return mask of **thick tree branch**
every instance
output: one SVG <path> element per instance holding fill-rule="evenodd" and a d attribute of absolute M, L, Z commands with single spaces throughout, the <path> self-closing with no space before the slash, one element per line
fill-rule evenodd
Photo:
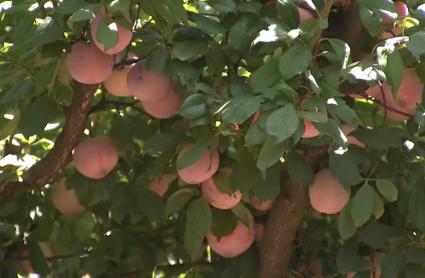
<path fill-rule="evenodd" d="M 261 261 L 261 265 L 260 278 L 284 278 L 288 273 L 290 262 L 292 255 L 292 245 L 299 227 L 308 210 L 307 203 L 308 205 L 308 187 L 292 180 L 288 177 L 285 177 L 281 194 L 275 200 L 265 227 L 260 251 Z M 328 152 L 328 147 L 322 148 L 311 148 L 306 150 L 304 154 L 304 158 L 308 164 L 313 166 Z"/>
<path fill-rule="evenodd" d="M 0 201 L 0 207 L 6 204 L 13 196 L 17 190 L 30 186 L 34 186 L 41 187 L 50 181 L 62 168 L 68 164 L 71 159 L 71 153 L 73 149 L 77 144 L 82 133 L 85 127 L 85 123 L 96 88 L 94 85 L 84 85 L 75 82 L 73 85 L 74 93 L 72 102 L 65 112 L 65 124 L 62 131 L 57 138 L 54 147 L 38 162 L 34 165 L 24 174 L 22 182 L 11 182 L 5 185 L 2 189 L 2 195 Z"/>

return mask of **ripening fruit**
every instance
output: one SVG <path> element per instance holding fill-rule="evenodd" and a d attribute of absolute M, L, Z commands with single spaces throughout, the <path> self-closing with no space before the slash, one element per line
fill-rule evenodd
<path fill-rule="evenodd" d="M 253 242 L 255 238 L 255 227 L 249 228 L 244 224 L 238 220 L 236 226 L 233 232 L 218 239 L 211 231 L 207 235 L 207 241 L 213 251 L 223 257 L 234 257 L 238 256 L 244 252 L 250 247 Z"/>
<path fill-rule="evenodd" d="M 383 90 L 385 98 L 385 102 L 382 95 L 379 85 L 369 88 L 366 93 L 380 101 L 381 103 L 385 103 L 389 107 L 403 112 L 412 115 L 415 113 L 417 104 L 422 103 L 422 97 L 423 85 L 413 69 L 406 69 L 397 94 L 397 100 L 393 99 L 391 87 L 387 83 L 383 83 Z M 406 115 L 401 114 L 387 108 L 387 116 L 394 120 L 403 121 L 409 119 L 410 117 Z M 380 111 L 384 112 L 385 107 L 380 107 Z"/>
<path fill-rule="evenodd" d="M 183 101 L 183 99 L 180 95 L 176 93 L 172 87 L 170 87 L 168 92 L 165 96 L 158 100 L 142 102 L 142 105 L 146 113 L 147 113 L 153 117 L 159 119 L 167 119 L 175 116 L 179 109 Z"/>
<path fill-rule="evenodd" d="M 236 191 L 229 194 L 221 191 L 218 189 L 214 181 L 216 175 L 203 182 L 201 187 L 203 195 L 208 201 L 211 205 L 217 208 L 222 209 L 229 209 L 234 207 L 241 201 L 242 195 L 240 191 Z M 231 170 L 229 169 L 224 169 L 220 171 L 217 173 L 228 180 L 230 176 Z"/>
<path fill-rule="evenodd" d="M 307 20 L 313 19 L 313 18 L 312 14 L 308 10 L 298 7 L 297 7 L 299 14 L 299 22 L 302 23 Z"/>
<path fill-rule="evenodd" d="M 346 136 L 349 144 L 351 144 L 359 146 L 360 148 L 364 148 L 365 146 L 365 144 L 360 141 L 355 137 L 352 135 L 349 134 L 355 130 L 355 127 L 349 126 L 351 125 L 343 124 L 340 128 L 341 130 Z"/>
<path fill-rule="evenodd" d="M 191 165 L 187 167 L 177 170 L 179 178 L 185 182 L 189 184 L 197 184 L 201 183 L 205 181 L 214 175 L 218 169 L 219 163 L 219 154 L 215 149 L 214 151 L 206 150 L 200 157 L 200 158 Z M 177 160 L 185 153 L 187 152 L 190 146 L 190 144 L 181 150 L 178 155 Z"/>
<path fill-rule="evenodd" d="M 78 197 L 73 189 L 67 189 L 65 185 L 65 180 L 61 179 L 58 183 L 54 184 L 52 189 L 51 198 L 53 204 L 63 215 L 68 216 L 75 216 L 81 214 L 85 209 L 80 203 Z"/>
<path fill-rule="evenodd" d="M 176 178 L 177 176 L 174 174 L 166 174 L 168 175 L 163 175 L 163 176 L 152 181 L 149 185 L 149 189 L 154 192 L 158 194 L 161 197 L 163 197 L 166 192 L 167 192 L 170 185 Z"/>
<path fill-rule="evenodd" d="M 304 132 L 302 136 L 300 137 L 305 138 L 310 138 L 318 136 L 320 134 L 316 127 L 309 121 L 305 119 L 304 120 Z"/>
<path fill-rule="evenodd" d="M 313 183 L 309 189 L 309 194 L 311 206 L 317 211 L 322 213 L 331 214 L 335 214 L 341 211 L 349 200 L 350 196 L 348 192 L 332 174 L 329 168 L 325 168 L 327 169 L 323 169 L 316 174 L 315 179 Z"/>
<path fill-rule="evenodd" d="M 131 93 L 141 101 L 156 101 L 162 99 L 169 91 L 172 86 L 172 80 L 166 75 L 158 71 L 154 70 L 148 70 L 145 68 L 144 61 L 139 61 L 132 67 L 128 74 L 127 79 L 127 84 L 129 89 Z"/>
<path fill-rule="evenodd" d="M 97 39 L 97 32 L 98 26 L 103 19 L 107 16 L 105 13 L 98 13 L 100 14 L 96 15 L 91 24 L 91 31 L 92 39 L 96 46 L 102 51 L 109 55 L 112 55 L 117 53 L 123 50 L 128 46 L 131 41 L 132 37 L 132 32 L 116 23 L 115 22 L 118 34 L 118 40 L 115 46 L 112 47 L 105 51 L 103 43 L 99 42 Z"/>
<path fill-rule="evenodd" d="M 256 210 L 263 211 L 267 211 L 271 209 L 273 202 L 273 200 L 268 200 L 270 199 L 265 200 L 261 200 L 256 197 L 253 197 L 250 202 L 251 206 L 255 208 Z"/>
<path fill-rule="evenodd" d="M 112 170 L 116 165 L 118 161 L 118 151 L 110 138 L 102 136 L 92 138 L 88 138 L 82 141 L 75 149 L 73 157 L 75 166 L 78 171 L 83 175 L 89 178 L 96 179 L 101 179 L 107 176 Z"/>
<path fill-rule="evenodd" d="M 130 96 L 132 95 L 127 85 L 127 79 L 128 73 L 130 70 L 132 66 L 131 65 L 127 65 L 120 69 L 115 69 L 111 74 L 103 83 L 104 86 L 107 91 L 111 94 L 115 96 L 122 97 Z M 134 54 L 130 53 L 127 58 L 128 59 L 133 59 L 137 58 Z"/>
<path fill-rule="evenodd" d="M 396 11 L 399 17 L 405 17 L 409 15 L 409 11 L 407 5 L 402 1 L 395 1 L 394 3 Z"/>
<path fill-rule="evenodd" d="M 68 70 L 73 79 L 81 83 L 86 84 L 97 84 L 102 82 L 107 79 L 112 72 L 113 66 L 113 57 L 104 53 L 97 48 L 94 44 L 81 41 L 79 41 L 72 46 L 71 51 L 66 60 Z"/>

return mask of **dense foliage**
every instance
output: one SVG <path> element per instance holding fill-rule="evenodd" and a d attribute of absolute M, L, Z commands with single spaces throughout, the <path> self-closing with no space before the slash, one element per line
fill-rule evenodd
<path fill-rule="evenodd" d="M 297 236 L 281 254 L 292 258 L 289 269 L 282 270 L 290 277 L 343 277 L 357 273 L 355 277 L 379 277 L 425 277 L 425 109 L 422 105 L 423 82 L 425 78 L 425 5 L 418 0 L 397 1 L 381 0 L 336 1 L 330 0 L 111 0 L 100 1 L 82 0 L 17 0 L 0 2 L 0 194 L 0 277 L 12 277 L 32 270 L 42 276 L 63 277 L 189 277 L 259 277 L 276 230 L 269 214 L 292 216 L 275 205 L 269 210 L 273 199 L 286 198 L 285 189 L 296 186 L 309 201 L 302 203 L 301 223 L 291 232 Z M 111 75 L 113 63 L 115 72 L 121 72 L 131 92 L 110 93 L 112 85 L 102 81 Z M 150 105 L 158 95 L 135 94 L 139 90 L 161 92 L 171 103 Z M 249 244 L 229 237 L 234 232 L 247 233 Z M 143 90 L 137 78 L 149 78 L 156 81 Z M 123 32 L 130 43 L 119 48 Z M 323 152 L 312 160 L 308 155 L 316 151 Z M 201 167 L 208 176 L 196 176 Z M 264 226 L 267 237 L 261 238 L 260 232 Z M 228 240 L 220 246 L 220 238 Z"/>

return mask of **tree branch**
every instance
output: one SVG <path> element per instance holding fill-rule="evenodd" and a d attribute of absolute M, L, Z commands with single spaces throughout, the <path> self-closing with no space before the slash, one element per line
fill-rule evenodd
<path fill-rule="evenodd" d="M 303 185 L 296 182 L 287 177 L 285 177 L 281 194 L 275 200 L 265 227 L 260 250 L 261 265 L 260 278 L 284 278 L 288 272 L 293 249 L 292 245 L 299 227 L 308 210 L 307 206 L 308 202 L 308 186 Z M 322 148 L 311 148 L 306 150 L 304 154 L 304 158 L 308 164 L 314 166 L 328 151 L 328 147 Z"/>
<path fill-rule="evenodd" d="M 3 186 L 0 201 L 0 207 L 4 206 L 8 202 L 9 202 L 17 190 L 30 186 L 35 186 L 39 187 L 43 186 L 51 180 L 62 168 L 68 164 L 71 159 L 71 152 L 77 144 L 82 133 L 85 127 L 85 123 L 96 88 L 94 85 L 84 85 L 76 82 L 72 84 L 74 92 L 72 103 L 65 112 L 65 124 L 62 131 L 57 138 L 54 147 L 39 161 L 34 165 L 24 174 L 22 182 L 11 182 Z"/>

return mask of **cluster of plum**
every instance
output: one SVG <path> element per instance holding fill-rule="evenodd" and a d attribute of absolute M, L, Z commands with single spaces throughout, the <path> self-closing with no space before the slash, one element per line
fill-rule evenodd
<path fill-rule="evenodd" d="M 72 78 L 81 83 L 86 84 L 98 84 L 103 82 L 104 87 L 110 94 L 121 97 L 130 96 L 134 96 L 140 100 L 146 113 L 158 119 L 165 119 L 173 117 L 179 108 L 183 100 L 181 96 L 174 91 L 173 83 L 170 77 L 165 74 L 155 70 L 148 70 L 145 66 L 145 62 L 141 60 L 134 64 L 124 66 L 114 69 L 114 55 L 121 58 L 134 60 L 137 56 L 131 53 L 127 54 L 125 50 L 130 43 L 132 38 L 132 32 L 117 24 L 118 42 L 111 48 L 105 49 L 104 45 L 96 39 L 99 25 L 108 15 L 104 13 L 100 13 L 92 20 L 91 27 L 92 42 L 79 41 L 73 45 L 67 59 L 67 67 Z"/>

